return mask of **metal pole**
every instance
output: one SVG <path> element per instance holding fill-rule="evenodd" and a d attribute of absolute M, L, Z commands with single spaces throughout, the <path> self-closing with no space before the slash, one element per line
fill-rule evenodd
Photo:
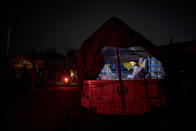
<path fill-rule="evenodd" d="M 120 88 L 120 92 L 122 104 L 122 109 L 123 113 L 125 110 L 125 106 L 124 93 L 124 87 L 121 75 L 121 71 L 120 62 L 119 52 L 119 48 L 117 46 L 116 49 L 117 58 L 118 68 L 119 80 Z"/>

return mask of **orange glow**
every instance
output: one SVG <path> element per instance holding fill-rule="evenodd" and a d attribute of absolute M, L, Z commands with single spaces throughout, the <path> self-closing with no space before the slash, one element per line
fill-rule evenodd
<path fill-rule="evenodd" d="M 68 83 L 69 80 L 66 76 L 64 79 L 65 83 Z"/>

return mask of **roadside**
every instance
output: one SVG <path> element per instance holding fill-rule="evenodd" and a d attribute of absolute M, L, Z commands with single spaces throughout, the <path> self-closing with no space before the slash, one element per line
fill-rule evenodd
<path fill-rule="evenodd" d="M 66 112 L 68 112 L 80 104 L 80 93 L 77 87 L 70 88 L 58 87 L 52 87 L 48 88 L 39 88 L 33 92 L 27 91 L 27 92 L 15 94 L 12 98 L 8 99 L 8 97 L 10 97 L 12 93 L 3 100 L 3 109 L 2 114 L 3 118 L 1 118 L 3 124 L 2 124 L 1 128 L 3 128 L 3 130 L 22 130 L 27 131 L 25 130 L 31 131 L 29 130 L 36 131 L 43 130 L 52 131 L 56 130 L 59 126 L 59 123 L 63 120 L 63 116 L 64 118 Z"/>

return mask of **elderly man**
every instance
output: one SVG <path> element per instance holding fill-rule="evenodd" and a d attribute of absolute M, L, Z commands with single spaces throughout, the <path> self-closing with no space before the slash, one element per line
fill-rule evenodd
<path fill-rule="evenodd" d="M 97 79 L 104 80 L 113 80 L 113 75 L 114 75 L 111 70 L 110 67 L 111 64 L 105 64 L 102 70 L 101 71 L 100 75 L 99 73 L 99 78 Z"/>

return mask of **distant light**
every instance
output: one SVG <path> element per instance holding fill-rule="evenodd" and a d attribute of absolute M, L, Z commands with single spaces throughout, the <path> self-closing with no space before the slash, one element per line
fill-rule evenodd
<path fill-rule="evenodd" d="M 69 82 L 69 78 L 67 77 L 64 78 L 65 83 L 68 83 Z"/>
<path fill-rule="evenodd" d="M 74 77 L 75 75 L 73 71 L 71 71 L 71 77 Z"/>

